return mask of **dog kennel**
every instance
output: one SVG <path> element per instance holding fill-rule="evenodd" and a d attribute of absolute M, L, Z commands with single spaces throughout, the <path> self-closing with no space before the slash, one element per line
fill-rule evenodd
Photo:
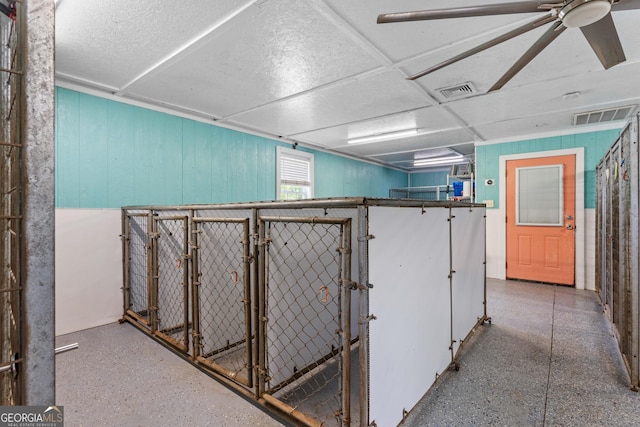
<path fill-rule="evenodd" d="M 219 205 L 123 207 L 124 319 L 240 393 L 297 424 L 316 426 L 397 426 L 443 371 L 460 366 L 456 358 L 467 336 L 486 319 L 485 254 L 485 205 L 457 202 L 427 202 L 415 200 L 347 198 L 288 202 L 262 202 Z"/>
<path fill-rule="evenodd" d="M 638 212 L 639 196 L 638 116 L 634 116 L 602 159 L 596 169 L 596 288 L 610 320 L 613 324 L 619 347 L 630 375 L 632 388 L 637 391 L 640 386 L 640 326 L 638 312 L 640 307 L 639 256 L 638 241 L 640 236 Z"/>

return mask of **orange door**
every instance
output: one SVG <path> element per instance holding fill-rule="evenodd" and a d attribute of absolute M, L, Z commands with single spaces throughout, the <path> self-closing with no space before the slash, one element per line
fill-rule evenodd
<path fill-rule="evenodd" d="M 507 259 L 506 274 L 507 278 L 570 285 L 575 285 L 575 155 L 559 156 L 507 161 L 506 165 L 507 223 Z"/>

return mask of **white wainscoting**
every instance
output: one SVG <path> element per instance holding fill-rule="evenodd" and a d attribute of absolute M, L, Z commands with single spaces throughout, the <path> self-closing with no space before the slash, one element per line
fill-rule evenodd
<path fill-rule="evenodd" d="M 55 293 L 55 327 L 56 335 L 60 335 L 102 325 L 116 321 L 122 316 L 122 253 L 120 236 L 121 232 L 121 211 L 117 209 L 56 209 L 55 222 L 55 248 L 56 252 L 55 267 L 56 288 Z"/>

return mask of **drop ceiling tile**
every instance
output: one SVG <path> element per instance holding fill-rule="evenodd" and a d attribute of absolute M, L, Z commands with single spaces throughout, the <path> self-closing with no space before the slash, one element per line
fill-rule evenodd
<path fill-rule="evenodd" d="M 484 94 L 533 44 L 552 24 L 547 25 L 495 46 L 415 80 L 440 101 L 448 102 L 437 94 L 437 89 L 466 82 L 472 82 L 480 94 Z M 550 81 L 604 70 L 602 66 L 579 29 L 567 29 L 517 74 L 502 90 L 539 83 L 544 88 Z M 627 63 L 640 61 L 640 32 L 636 31 L 637 23 L 640 19 L 640 10 L 614 13 L 614 19 L 627 59 Z M 469 40 L 452 46 L 448 49 L 431 53 L 405 63 L 402 68 L 410 75 L 426 69 L 478 45 L 491 37 L 484 36 L 474 40 Z M 502 30 L 495 35 L 506 32 Z"/>
<path fill-rule="evenodd" d="M 567 77 L 549 82 L 541 87 L 536 85 L 507 88 L 485 96 L 461 100 L 450 103 L 446 106 L 477 130 L 482 129 L 481 135 L 485 138 L 501 137 L 490 131 L 492 122 L 498 128 L 503 128 L 501 122 L 519 119 L 519 134 L 534 133 L 543 123 L 540 117 L 550 114 L 563 117 L 565 126 L 570 126 L 573 114 L 579 110 L 583 111 L 636 103 L 640 94 L 638 89 L 629 87 L 625 82 L 632 82 L 640 72 L 640 63 L 634 64 L 621 64 L 608 70 Z M 563 94 L 580 92 L 575 99 L 563 99 Z M 518 128 L 514 128 L 511 132 L 518 132 Z"/>
<path fill-rule="evenodd" d="M 335 148 L 336 151 L 361 156 L 369 156 L 374 157 L 387 154 L 421 150 L 442 147 L 455 146 L 465 143 L 473 143 L 473 138 L 465 129 L 460 128 L 431 133 L 431 134 L 417 136 L 400 140 L 381 142 L 382 143 L 356 144 Z"/>
<path fill-rule="evenodd" d="M 209 0 L 194 0 L 187 2 L 160 2 L 156 0 L 117 0 L 105 1 L 63 0 L 56 7 L 56 72 L 73 80 L 88 81 L 117 90 L 143 72 L 187 43 L 205 32 L 227 16 L 250 2 L 234 0 L 218 0 L 213 8 Z"/>
<path fill-rule="evenodd" d="M 407 81 L 395 70 L 389 70 L 361 78 L 353 79 L 316 91 L 309 92 L 274 103 L 258 109 L 237 115 L 232 118 L 232 123 L 265 130 L 278 135 L 291 135 L 363 120 L 372 117 L 377 117 L 425 107 L 430 104 L 424 94 L 415 90 L 414 83 Z"/>
<path fill-rule="evenodd" d="M 420 133 L 424 133 L 453 128 L 460 124 L 446 110 L 431 106 L 410 111 L 375 118 L 353 123 L 348 123 L 318 130 L 294 135 L 292 137 L 304 141 L 327 147 L 334 147 L 346 145 L 349 139 L 410 129 L 416 129 Z"/>
<path fill-rule="evenodd" d="M 407 0 L 392 2 L 382 0 L 358 1 L 325 0 L 333 9 L 369 40 L 392 61 L 397 62 L 430 51 L 447 48 L 459 40 L 472 39 L 484 33 L 492 31 L 500 27 L 538 14 L 499 15 L 494 16 L 437 20 L 384 24 L 376 24 L 377 15 L 384 13 L 446 8 L 457 6 L 470 6 L 482 4 L 505 3 L 500 0 L 494 0 L 440 1 Z"/>
<path fill-rule="evenodd" d="M 269 0 L 249 9 L 210 36 L 206 42 L 184 54 L 180 59 L 128 88 L 131 95 L 160 100 L 217 116 L 222 117 L 259 106 L 379 67 L 379 62 L 314 8 L 311 2 L 293 2 L 285 0 Z"/>
<path fill-rule="evenodd" d="M 579 30 L 567 30 L 498 92 L 485 93 L 544 31 L 542 27 L 412 82 L 403 78 L 449 58 L 524 23 L 537 15 L 524 14 L 379 25 L 375 23 L 378 13 L 505 2 L 501 0 L 404 0 L 391 3 L 380 0 L 317 0 L 298 2 L 283 0 L 230 0 L 185 2 L 61 0 L 56 9 L 56 79 L 69 82 L 84 82 L 100 91 L 206 117 L 220 118 L 220 124 L 274 136 L 280 135 L 356 157 L 392 162 L 394 156 L 442 146 L 472 147 L 472 141 L 514 139 L 542 133 L 584 131 L 572 126 L 573 113 L 640 103 L 640 87 L 636 84 L 640 69 L 640 9 L 612 13 L 628 61 L 605 72 Z M 346 144 L 347 138 L 410 128 L 419 128 L 422 135 L 413 138 L 352 146 Z M 443 98 L 437 89 L 468 82 L 478 90 L 469 97 Z M 563 93 L 580 92 L 580 96 L 562 100 Z"/>
<path fill-rule="evenodd" d="M 414 157 L 426 153 L 432 154 L 435 156 L 442 156 L 448 151 L 448 155 L 453 153 L 448 150 L 464 155 L 470 155 L 474 153 L 474 143 L 467 143 L 465 144 L 460 144 L 452 147 L 440 148 L 442 147 L 422 148 L 410 151 L 394 153 L 373 155 L 369 157 L 377 160 L 389 163 L 393 163 L 413 161 Z"/>
<path fill-rule="evenodd" d="M 478 94 L 485 94 L 493 85 L 519 58 L 535 41 L 544 32 L 544 28 L 535 30 L 471 56 L 426 75 L 415 81 L 441 101 L 448 102 L 448 100 L 440 96 L 437 91 L 438 89 L 469 82 L 476 88 Z M 420 57 L 404 64 L 402 68 L 409 76 L 436 65 L 474 47 L 488 39 L 487 37 L 463 43 L 449 49 Z M 546 78 L 547 74 L 537 75 L 534 81 Z"/>

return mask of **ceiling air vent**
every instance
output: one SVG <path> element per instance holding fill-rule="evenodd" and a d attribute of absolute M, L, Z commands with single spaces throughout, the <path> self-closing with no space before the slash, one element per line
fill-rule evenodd
<path fill-rule="evenodd" d="M 461 84 L 444 88 L 436 89 L 441 94 L 443 98 L 448 99 L 452 99 L 466 97 L 477 93 L 476 89 L 470 81 L 465 83 Z"/>
<path fill-rule="evenodd" d="M 574 125 L 581 125 L 626 120 L 631 114 L 636 106 L 624 106 L 610 109 L 593 111 L 589 112 L 574 114 Z"/>

